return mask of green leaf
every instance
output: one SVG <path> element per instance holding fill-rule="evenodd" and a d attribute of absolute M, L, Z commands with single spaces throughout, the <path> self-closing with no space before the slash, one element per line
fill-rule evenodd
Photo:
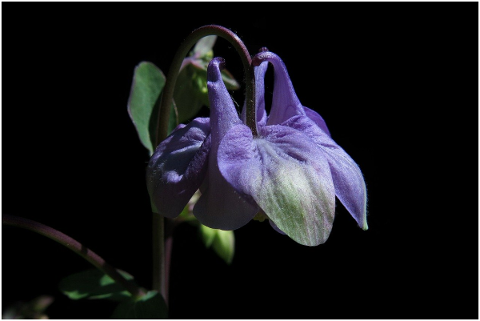
<path fill-rule="evenodd" d="M 152 63 L 148 62 L 142 62 L 135 68 L 130 95 L 127 108 L 131 119 L 137 131 L 141 142 L 152 155 L 155 148 L 154 143 L 156 134 L 157 118 L 160 100 L 160 96 L 166 81 L 165 77 L 161 70 Z M 169 129 L 169 134 L 175 126 L 177 122 L 175 117 L 177 114 L 175 109 L 175 105 L 172 105 L 170 114 Z"/>
<path fill-rule="evenodd" d="M 202 240 L 207 248 L 212 247 L 215 252 L 228 264 L 232 262 L 234 254 L 235 246 L 234 231 L 226 231 L 217 229 L 213 229 L 206 226 L 200 223 L 199 228 Z"/>
<path fill-rule="evenodd" d="M 205 57 L 212 59 L 213 57 L 212 49 L 216 41 L 217 37 L 218 36 L 212 35 L 211 36 L 207 36 L 200 39 L 196 44 L 191 54 L 191 55 L 195 55 L 202 58 Z"/>
<path fill-rule="evenodd" d="M 234 231 L 228 231 L 218 230 L 216 237 L 213 241 L 213 249 L 227 264 L 231 264 L 234 254 L 234 240 L 235 242 L 234 235 Z"/>
<path fill-rule="evenodd" d="M 168 312 L 166 304 L 162 296 L 156 291 L 149 291 L 147 294 L 140 298 L 135 301 L 132 299 L 122 302 L 118 305 L 113 314 L 111 318 L 118 319 L 122 318 L 127 319 L 159 319 L 168 317 Z"/>
<path fill-rule="evenodd" d="M 194 68 L 192 64 L 188 64 L 180 71 L 175 85 L 174 98 L 178 110 L 179 122 L 181 123 L 189 120 L 195 117 L 205 103 L 205 97 L 208 102 L 208 98 L 206 82 L 206 71 L 204 77 L 197 72 L 196 68 Z"/>
<path fill-rule="evenodd" d="M 210 248 L 216 236 L 218 230 L 210 228 L 202 224 L 201 223 L 199 227 L 200 231 L 200 234 L 203 242 L 207 248 Z"/>
<path fill-rule="evenodd" d="M 100 299 L 123 300 L 132 296 L 129 292 L 124 289 L 124 287 L 117 283 L 107 275 L 97 269 L 91 269 L 65 277 L 60 282 L 59 287 L 60 291 L 66 295 L 71 299 L 75 300 L 88 298 L 89 299 Z M 124 276 L 127 280 L 131 280 L 134 278 L 124 271 L 118 270 L 118 272 Z"/>

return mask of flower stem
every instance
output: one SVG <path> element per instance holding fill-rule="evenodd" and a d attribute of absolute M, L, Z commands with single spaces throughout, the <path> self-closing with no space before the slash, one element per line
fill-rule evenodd
<path fill-rule="evenodd" d="M 251 57 L 246 47 L 240 38 L 232 31 L 222 26 L 214 25 L 207 25 L 194 30 L 184 41 L 177 50 L 167 75 L 165 86 L 163 89 L 157 123 L 157 131 L 155 147 L 168 136 L 168 124 L 175 85 L 183 60 L 197 41 L 206 36 L 213 35 L 219 36 L 229 41 L 239 54 L 244 68 L 246 84 L 247 125 L 251 128 L 254 135 L 257 135 L 255 112 L 255 79 L 251 62 Z M 171 249 L 165 249 L 165 219 L 156 213 L 153 213 L 153 284 L 152 288 L 160 292 L 167 302 L 168 285 L 166 273 L 169 269 L 166 265 L 165 251 L 169 253 Z M 167 243 L 171 248 L 171 239 Z"/>
<path fill-rule="evenodd" d="M 177 50 L 167 75 L 166 82 L 162 95 L 157 126 L 156 147 L 168 134 L 168 124 L 170 112 L 170 107 L 172 103 L 174 90 L 176 82 L 183 60 L 187 55 L 190 50 L 198 40 L 206 36 L 213 35 L 219 36 L 229 41 L 239 54 L 243 64 L 246 81 L 246 91 L 247 119 L 251 121 L 255 122 L 255 99 L 254 95 L 255 83 L 255 78 L 251 76 L 253 73 L 253 67 L 251 67 L 251 57 L 246 47 L 240 38 L 230 30 L 222 26 L 214 25 L 206 25 L 194 30 L 184 41 Z M 256 126 L 253 126 L 256 130 Z"/>
<path fill-rule="evenodd" d="M 55 229 L 35 221 L 19 217 L 13 215 L 3 214 L 2 217 L 2 224 L 19 227 L 32 231 L 49 238 L 63 245 L 81 256 L 97 268 L 110 277 L 115 281 L 123 286 L 131 294 L 134 299 L 138 298 L 144 295 L 145 293 L 133 283 L 123 277 L 115 268 L 110 265 L 101 257 L 71 237 Z"/>
<path fill-rule="evenodd" d="M 246 100 L 247 104 L 246 111 L 246 124 L 251 130 L 254 137 L 257 136 L 257 128 L 255 100 L 256 100 L 255 95 L 255 81 L 254 66 L 250 65 L 246 73 L 247 74 L 246 79 L 247 86 L 246 91 Z"/>
<path fill-rule="evenodd" d="M 160 214 L 152 212 L 152 248 L 153 268 L 152 289 L 158 291 L 163 297 L 166 303 L 167 301 L 166 277 L 165 260 L 165 220 Z"/>

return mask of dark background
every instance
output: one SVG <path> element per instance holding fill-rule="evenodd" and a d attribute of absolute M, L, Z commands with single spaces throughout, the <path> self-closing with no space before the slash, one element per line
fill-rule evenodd
<path fill-rule="evenodd" d="M 126 110 L 134 67 L 141 61 L 152 61 L 166 73 L 178 45 L 193 29 L 206 24 L 220 24 L 237 32 L 253 55 L 264 45 L 284 60 L 301 103 L 322 114 L 336 142 L 352 156 L 364 173 L 368 191 L 369 231 L 362 231 L 339 202 L 332 234 L 325 244 L 313 248 L 305 247 L 273 231 L 266 223 L 252 222 L 236 231 L 236 255 L 230 267 L 202 245 L 193 226 L 182 225 L 174 233 L 170 297 L 170 317 L 181 318 L 478 318 L 478 3 L 460 3 L 213 3 L 3 3 L 2 8 L 2 212 L 33 219 L 58 229 L 87 245 L 116 267 L 133 274 L 142 287 L 151 286 L 150 206 L 144 179 L 148 153 L 140 143 Z M 27 301 L 45 293 L 57 298 L 47 312 L 51 318 L 108 318 L 115 305 L 108 301 L 70 301 L 57 290 L 58 281 L 64 276 L 90 268 L 89 264 L 57 243 L 31 232 L 11 227 L 2 227 L 2 309 L 17 301 Z M 213 52 L 227 60 L 227 68 L 241 81 L 243 75 L 239 58 L 227 42 L 219 38 Z M 243 90 L 233 93 L 237 101 L 243 101 Z"/>

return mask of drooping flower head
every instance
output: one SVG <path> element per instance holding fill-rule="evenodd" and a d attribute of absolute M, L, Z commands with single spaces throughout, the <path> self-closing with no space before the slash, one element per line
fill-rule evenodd
<path fill-rule="evenodd" d="M 224 229 L 235 229 L 244 225 L 260 210 L 268 217 L 272 226 L 301 244 L 312 246 L 323 243 L 327 240 L 332 227 L 335 210 L 335 195 L 363 229 L 367 229 L 366 216 L 366 189 L 361 171 L 349 155 L 332 140 L 325 122 L 318 113 L 301 105 L 296 95 L 284 64 L 278 56 L 265 50 L 254 57 L 256 88 L 256 127 L 254 131 L 246 125 L 245 110 L 239 116 L 221 77 L 220 68 L 223 63 L 222 58 L 213 58 L 208 67 L 208 88 L 211 111 L 210 119 L 196 119 L 187 126 L 181 126 L 159 145 L 149 164 L 148 171 L 148 187 L 154 204 L 160 214 L 170 217 L 178 215 L 198 187 L 202 194 L 193 212 L 200 222 L 210 227 Z M 265 73 L 269 63 L 274 66 L 274 89 L 270 114 L 265 113 L 264 84 Z"/>

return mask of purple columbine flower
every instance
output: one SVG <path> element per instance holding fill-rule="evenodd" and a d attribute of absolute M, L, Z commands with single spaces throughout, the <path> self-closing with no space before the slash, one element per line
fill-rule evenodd
<path fill-rule="evenodd" d="M 366 215 L 366 189 L 362 174 L 355 162 L 331 138 L 327 126 L 319 114 L 301 105 L 296 95 L 284 64 L 278 56 L 270 52 L 261 52 L 254 57 L 256 85 L 256 127 L 254 131 L 246 125 L 245 106 L 240 117 L 222 80 L 220 72 L 221 58 L 212 59 L 208 68 L 208 87 L 211 110 L 210 122 L 205 118 L 198 118 L 186 126 L 181 126 L 159 145 L 149 164 L 148 171 L 148 186 L 153 202 L 159 213 L 168 217 L 176 217 L 196 190 L 200 188 L 202 195 L 195 207 L 193 212 L 200 222 L 210 227 L 224 229 L 235 229 L 244 225 L 260 210 L 268 217 L 272 226 L 301 244 L 313 246 L 323 243 L 327 240 L 333 224 L 336 195 L 362 228 L 367 230 Z M 266 116 L 264 94 L 264 77 L 269 62 L 274 66 L 274 89 L 270 114 Z"/>

